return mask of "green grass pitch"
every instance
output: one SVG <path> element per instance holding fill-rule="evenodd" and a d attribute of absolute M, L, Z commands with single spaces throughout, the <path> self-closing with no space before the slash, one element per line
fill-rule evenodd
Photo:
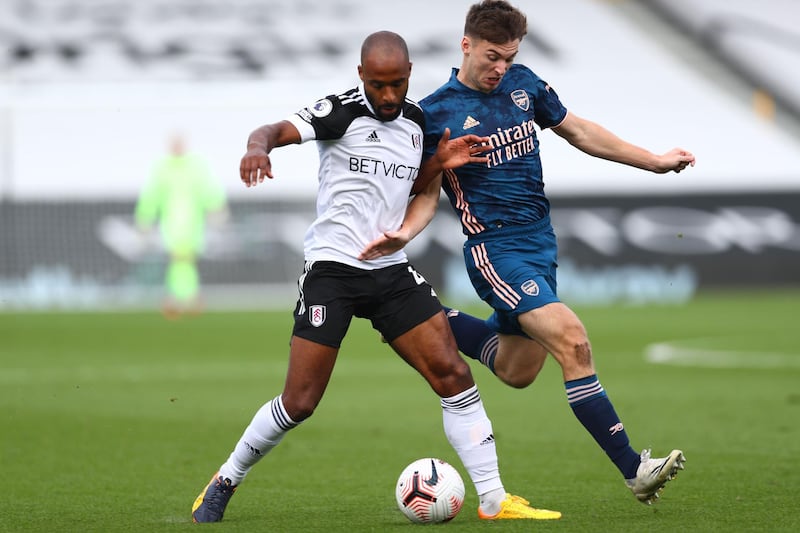
<path fill-rule="evenodd" d="M 505 487 L 543 507 L 563 511 L 561 521 L 484 523 L 477 519 L 475 491 L 444 436 L 438 400 L 422 379 L 396 357 L 364 320 L 355 320 L 340 355 L 332 381 L 317 413 L 294 431 L 252 471 L 233 499 L 221 525 L 191 525 L 190 505 L 239 437 L 255 410 L 282 390 L 291 324 L 291 301 L 283 312 L 214 313 L 168 322 L 156 313 L 0 314 L 0 456 L 5 485 L 0 492 L 0 531 L 191 531 L 205 527 L 215 531 L 344 532 L 410 532 L 418 530 L 395 509 L 394 482 L 407 462 L 435 455 L 456 465 L 468 486 L 464 510 L 450 523 L 433 527 L 438 531 L 666 531 L 800 531 L 798 496 L 800 480 L 800 291 L 706 293 L 684 306 L 577 308 L 591 336 L 599 375 L 636 448 L 652 447 L 656 457 L 680 446 L 687 456 L 687 469 L 668 485 L 659 502 L 649 507 L 636 502 L 609 461 L 570 413 L 557 365 L 551 359 L 535 384 L 522 391 L 503 386 L 479 364 L 472 368 L 494 427 Z M 470 310 L 485 317 L 485 307 Z"/>

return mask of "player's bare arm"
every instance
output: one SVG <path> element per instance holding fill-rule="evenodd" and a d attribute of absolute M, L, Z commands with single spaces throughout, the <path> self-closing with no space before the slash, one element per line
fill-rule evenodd
<path fill-rule="evenodd" d="M 488 137 L 482 137 L 472 134 L 450 139 L 451 131 L 446 128 L 438 144 L 435 154 L 423 163 L 417 179 L 411 191 L 412 194 L 417 194 L 424 189 L 435 178 L 440 175 L 443 170 L 460 167 L 468 163 L 486 163 L 488 159 L 485 153 L 491 150 Z"/>
<path fill-rule="evenodd" d="M 568 113 L 564 121 L 552 130 L 581 151 L 593 156 L 657 173 L 665 173 L 671 171 L 680 172 L 688 166 L 694 166 L 695 158 L 693 154 L 681 148 L 675 148 L 663 154 L 659 155 L 623 140 L 599 124 L 580 117 L 572 113 Z"/>
<path fill-rule="evenodd" d="M 301 139 L 298 131 L 294 125 L 286 120 L 262 126 L 253 131 L 248 137 L 247 150 L 240 163 L 240 178 L 248 188 L 264 181 L 264 177 L 273 178 L 269 154 L 273 148 L 287 145 L 300 143 Z"/>
<path fill-rule="evenodd" d="M 405 217 L 401 226 L 398 230 L 385 232 L 379 237 L 367 245 L 358 257 L 360 261 L 370 260 L 396 252 L 405 246 L 429 224 L 435 214 L 439 202 L 441 182 L 441 173 L 429 182 L 428 186 L 414 197 L 408 205 Z"/>

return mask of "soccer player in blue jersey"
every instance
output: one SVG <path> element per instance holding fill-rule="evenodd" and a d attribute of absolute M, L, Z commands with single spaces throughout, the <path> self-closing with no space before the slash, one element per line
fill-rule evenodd
<path fill-rule="evenodd" d="M 480 519 L 559 519 L 560 512 L 531 508 L 525 499 L 507 494 L 500 479 L 494 435 L 468 364 L 460 357 L 441 304 L 429 283 L 410 265 L 402 249 L 367 261 L 357 257 L 362 248 L 385 230 L 398 227 L 403 219 L 422 158 L 423 113 L 417 104 L 406 99 L 411 69 L 406 42 L 394 32 L 377 32 L 364 40 L 358 73 L 363 83 L 341 94 L 327 96 L 279 122 L 262 126 L 251 133 L 240 167 L 240 178 L 249 187 L 274 177 L 269 154 L 276 147 L 316 140 L 320 157 L 317 217 L 306 233 L 304 244 L 305 268 L 298 282 L 299 294 L 290 346 L 287 375 L 282 393 L 264 404 L 256 413 L 228 457 L 193 503 L 192 516 L 195 522 L 220 522 L 233 493 L 254 465 L 279 444 L 288 432 L 312 415 L 321 400 L 331 376 L 342 341 L 353 317 L 368 318 L 398 354 L 424 377 L 440 399 L 445 432 L 473 482 L 479 498 Z M 487 160 L 477 145 L 487 139 L 470 134 L 448 142 L 446 134 L 435 153 L 435 166 L 443 168 Z"/>
<path fill-rule="evenodd" d="M 682 468 L 685 460 L 682 450 L 673 450 L 664 458 L 650 458 L 650 450 L 636 452 L 597 375 L 586 329 L 574 312 L 558 299 L 556 277 L 557 244 L 549 216 L 550 205 L 545 193 L 536 127 L 549 129 L 586 154 L 658 173 L 678 172 L 695 163 L 694 155 L 678 147 L 660 156 L 625 141 L 595 123 L 568 111 L 550 86 L 527 67 L 514 62 L 528 25 L 524 14 L 504 0 L 485 0 L 470 7 L 461 44 L 463 59 L 461 69 L 453 69 L 449 81 L 420 102 L 426 117 L 425 157 L 429 157 L 447 128 L 454 136 L 471 133 L 490 138 L 489 162 L 448 169 L 426 187 L 426 164 L 414 190 L 429 199 L 426 212 L 410 212 L 399 231 L 387 233 L 362 251 L 362 257 L 374 257 L 403 245 L 429 221 L 436 208 L 441 183 L 467 237 L 463 253 L 469 276 L 477 294 L 495 310 L 486 322 L 448 308 L 449 321 L 461 351 L 489 367 L 502 381 L 515 388 L 524 388 L 535 380 L 550 352 L 561 367 L 568 401 L 573 413 L 616 465 L 637 500 L 653 503 L 664 486 Z M 424 202 L 415 202 L 413 207 L 423 209 Z"/>

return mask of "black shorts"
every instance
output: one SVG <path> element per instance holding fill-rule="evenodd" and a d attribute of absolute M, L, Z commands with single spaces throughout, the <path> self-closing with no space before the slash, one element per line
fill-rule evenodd
<path fill-rule="evenodd" d="M 364 270 L 336 262 L 326 261 L 306 262 L 304 274 L 298 279 L 299 297 L 294 314 L 295 321 L 293 335 L 321 344 L 339 348 L 353 316 L 369 319 L 375 329 L 381 333 L 386 341 L 390 342 L 441 311 L 442 306 L 432 287 L 408 262 L 376 270 Z"/>

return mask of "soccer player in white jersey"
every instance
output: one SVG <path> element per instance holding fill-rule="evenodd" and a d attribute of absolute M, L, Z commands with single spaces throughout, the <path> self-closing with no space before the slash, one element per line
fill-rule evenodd
<path fill-rule="evenodd" d="M 492 428 L 468 365 L 461 359 L 442 307 L 429 283 L 410 265 L 402 249 L 371 260 L 358 259 L 361 250 L 385 231 L 398 229 L 405 214 L 412 185 L 419 175 L 424 120 L 421 108 L 406 98 L 411 68 L 406 44 L 398 34 L 380 31 L 367 37 L 361 49 L 360 86 L 344 93 L 324 98 L 283 121 L 260 127 L 250 134 L 240 168 L 241 179 L 249 187 L 274 177 L 268 153 L 276 147 L 316 140 L 320 158 L 317 217 L 307 232 L 304 243 L 305 269 L 301 276 L 286 381 L 282 393 L 261 406 L 228 457 L 195 501 L 191 511 L 194 522 L 220 522 L 231 496 L 253 466 L 281 441 L 287 432 L 312 415 L 321 400 L 333 370 L 339 348 L 353 316 L 369 319 L 397 353 L 424 377 L 441 400 L 445 433 L 471 478 L 479 497 L 479 517 L 489 519 L 558 519 L 559 512 L 532 508 L 525 499 L 507 494 L 500 478 Z M 471 134 L 449 142 L 446 133 L 434 156 L 436 171 L 469 163 L 486 163 L 479 144 L 487 139 Z"/>
<path fill-rule="evenodd" d="M 599 125 L 566 110 L 551 86 L 522 64 L 514 64 L 521 40 L 527 33 L 526 15 L 504 0 L 483 0 L 468 9 L 461 46 L 463 56 L 461 69 L 453 69 L 449 81 L 419 102 L 425 112 L 425 159 L 431 154 L 445 130 L 457 135 L 470 133 L 488 137 L 492 148 L 486 163 L 470 164 L 444 171 L 444 179 L 437 177 L 426 194 L 430 201 L 425 205 L 418 194 L 413 209 L 428 205 L 428 213 L 410 213 L 405 225 L 429 221 L 438 203 L 440 182 L 468 237 L 463 249 L 466 268 L 477 294 L 495 310 L 486 322 L 447 308 L 450 324 L 461 352 L 483 363 L 505 383 L 518 389 L 534 382 L 549 352 L 561 367 L 567 399 L 573 413 L 615 465 L 637 499 L 648 504 L 654 502 L 665 485 L 683 466 L 685 459 L 681 450 L 673 450 L 664 458 L 651 458 L 649 449 L 637 452 L 630 445 L 628 435 L 597 375 L 587 331 L 575 313 L 558 299 L 556 277 L 557 245 L 550 218 L 539 153 L 539 143 L 534 126 L 550 129 L 586 154 L 658 173 L 679 172 L 696 162 L 693 154 L 678 147 L 659 156 L 621 139 Z M 362 258 L 372 258 L 403 246 L 403 234 L 388 233 L 362 251 Z M 421 228 L 406 228 L 406 233 L 420 232 Z M 423 190 L 425 177 L 414 186 Z"/>

